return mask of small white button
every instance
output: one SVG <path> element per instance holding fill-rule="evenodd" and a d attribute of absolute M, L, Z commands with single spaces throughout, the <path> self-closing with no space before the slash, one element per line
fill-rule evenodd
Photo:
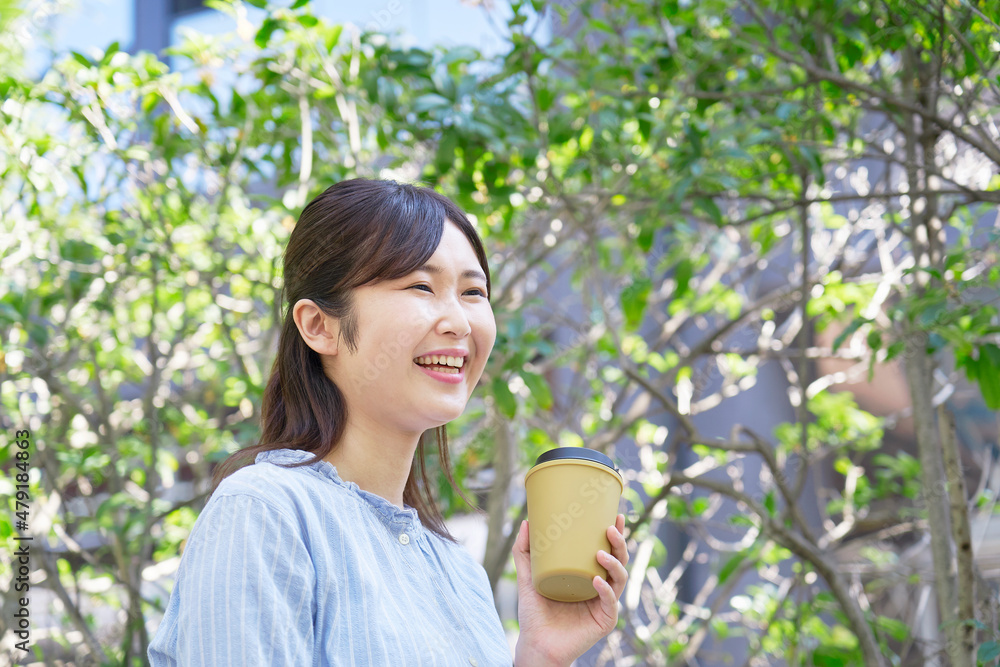
<path fill-rule="evenodd" d="M 400 543 L 404 545 L 408 544 L 410 540 L 409 536 L 405 533 L 401 533 L 398 538 Z"/>
<path fill-rule="evenodd" d="M 478 664 L 474 657 L 470 657 L 469 660 L 471 666 L 473 667 L 477 667 Z"/>

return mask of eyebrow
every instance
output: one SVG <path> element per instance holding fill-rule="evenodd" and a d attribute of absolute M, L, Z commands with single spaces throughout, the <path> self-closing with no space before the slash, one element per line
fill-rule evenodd
<path fill-rule="evenodd" d="M 467 269 L 461 273 L 461 277 L 464 278 L 480 279 L 485 282 L 486 278 L 485 274 L 480 270 L 472 269 Z M 437 265 L 431 264 L 425 264 L 417 269 L 419 271 L 424 271 L 433 274 L 439 274 L 443 273 L 443 269 Z"/>

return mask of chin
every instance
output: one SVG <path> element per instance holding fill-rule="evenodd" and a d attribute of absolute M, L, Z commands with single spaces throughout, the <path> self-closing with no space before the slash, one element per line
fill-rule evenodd
<path fill-rule="evenodd" d="M 464 403 L 459 407 L 450 408 L 443 405 L 440 409 L 435 410 L 428 416 L 432 424 L 429 428 L 435 428 L 439 426 L 444 425 L 456 419 L 461 416 L 465 409 L 466 404 Z"/>

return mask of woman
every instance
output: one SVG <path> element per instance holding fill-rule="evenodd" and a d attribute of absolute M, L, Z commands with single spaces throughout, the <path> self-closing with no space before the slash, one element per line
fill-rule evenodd
<path fill-rule="evenodd" d="M 423 465 L 425 437 L 435 433 L 441 467 L 452 484 L 444 424 L 460 416 L 485 368 L 497 332 L 490 302 L 490 274 L 481 240 L 465 215 L 451 201 L 429 189 L 387 181 L 355 179 L 333 185 L 305 207 L 285 249 L 283 298 L 288 302 L 278 353 L 263 399 L 261 442 L 232 455 L 216 471 L 211 497 L 192 529 L 163 621 L 148 651 L 152 665 L 481 665 L 511 665 L 510 655 L 484 568 L 454 541 L 434 503 Z M 515 665 L 567 665 L 615 627 L 616 605 L 627 578 L 623 515 L 607 531 L 614 555 L 597 554 L 610 579 L 594 578 L 599 597 L 584 602 L 560 603 L 538 596 L 531 584 L 527 521 L 521 524 L 513 549 L 517 572 L 520 628 Z"/>

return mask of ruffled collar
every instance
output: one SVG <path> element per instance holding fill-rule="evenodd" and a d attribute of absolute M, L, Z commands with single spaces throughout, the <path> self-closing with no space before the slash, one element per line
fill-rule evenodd
<path fill-rule="evenodd" d="M 347 490 L 372 508 L 381 521 L 396 532 L 401 528 L 410 529 L 419 536 L 424 532 L 416 509 L 404 503 L 405 507 L 401 508 L 381 496 L 360 488 L 355 482 L 342 480 L 335 467 L 329 461 L 321 460 L 309 465 L 299 467 L 312 469 L 335 484 Z M 308 451 L 288 449 L 268 450 L 256 455 L 255 462 L 269 462 L 275 464 L 291 464 L 313 459 L 314 454 Z"/>

